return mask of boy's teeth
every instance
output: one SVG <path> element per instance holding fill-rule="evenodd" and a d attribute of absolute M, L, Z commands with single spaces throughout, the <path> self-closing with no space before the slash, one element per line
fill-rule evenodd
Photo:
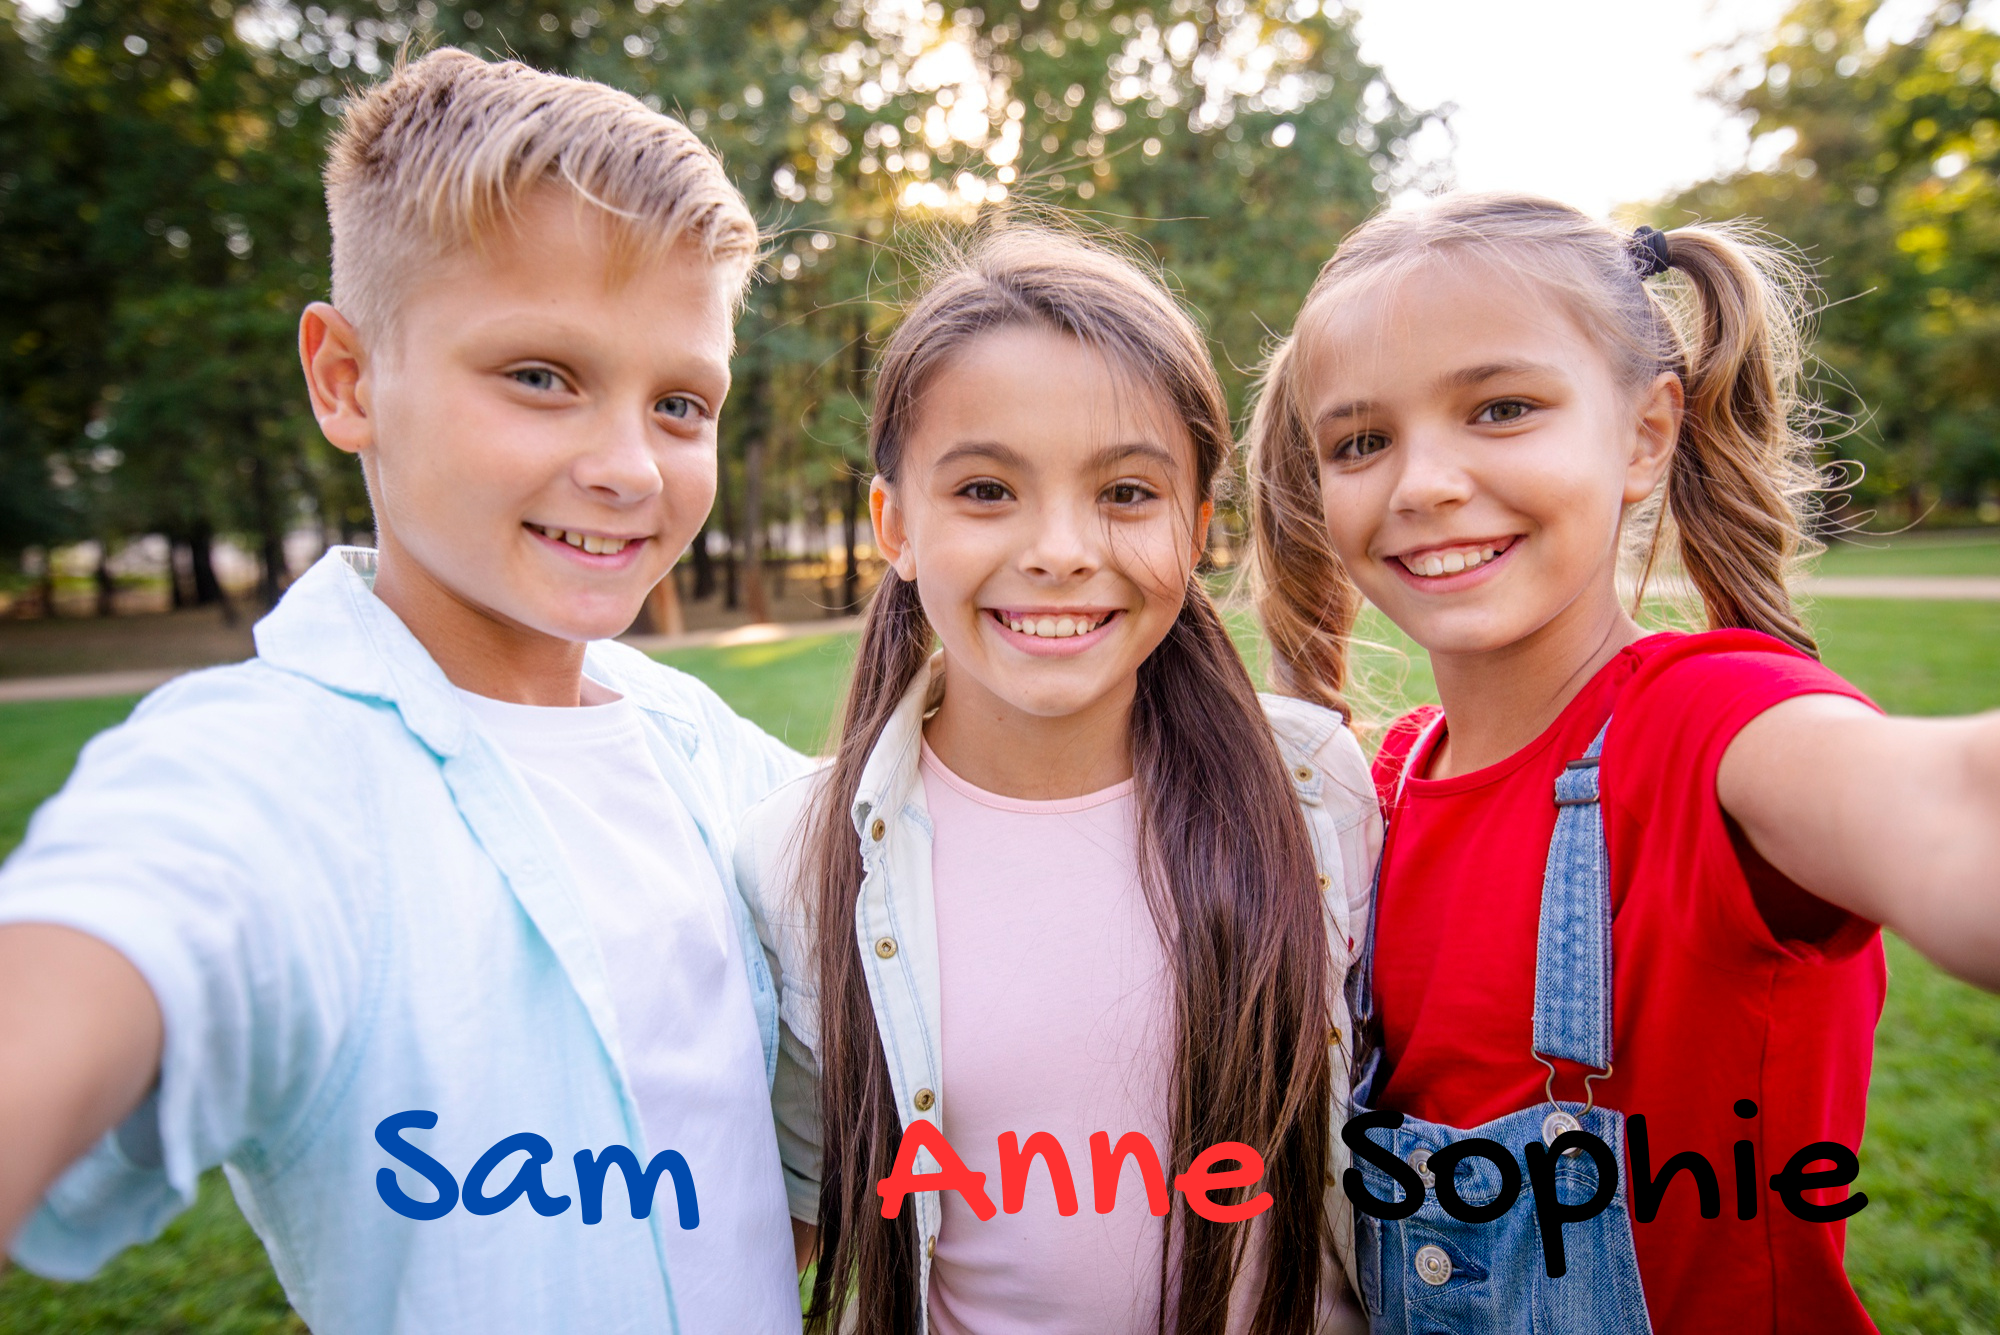
<path fill-rule="evenodd" d="M 631 540 L 602 537 L 536 525 L 537 530 L 553 539 L 558 540 L 591 554 L 618 554 Z"/>

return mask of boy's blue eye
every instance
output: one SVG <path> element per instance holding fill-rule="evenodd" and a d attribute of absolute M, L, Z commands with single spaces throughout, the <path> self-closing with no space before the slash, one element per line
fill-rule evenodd
<path fill-rule="evenodd" d="M 555 390 L 561 387 L 560 377 L 552 369 L 545 367 L 525 367 L 508 372 L 509 376 L 525 387 L 540 392 Z"/>
<path fill-rule="evenodd" d="M 656 405 L 656 410 L 665 416 L 678 421 L 688 420 L 699 415 L 701 411 L 701 405 L 691 397 L 684 395 L 670 395 L 661 399 Z"/>

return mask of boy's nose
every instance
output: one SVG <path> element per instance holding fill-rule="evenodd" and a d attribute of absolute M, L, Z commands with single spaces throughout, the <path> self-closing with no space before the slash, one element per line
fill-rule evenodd
<path fill-rule="evenodd" d="M 618 503 L 631 503 L 647 500 L 661 491 L 663 482 L 660 466 L 652 448 L 646 423 L 619 421 L 608 425 L 576 460 L 571 474 L 579 485 L 606 500 Z"/>

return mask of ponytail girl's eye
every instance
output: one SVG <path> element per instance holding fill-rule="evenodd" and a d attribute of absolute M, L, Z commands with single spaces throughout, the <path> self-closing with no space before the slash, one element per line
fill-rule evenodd
<path fill-rule="evenodd" d="M 972 482 L 961 488 L 958 494 L 976 502 L 986 504 L 997 504 L 1009 499 L 1008 490 L 1002 483 L 988 479 L 983 479 Z"/>
<path fill-rule="evenodd" d="M 1328 453 L 1331 462 L 1348 463 L 1357 462 L 1387 448 L 1390 442 L 1387 436 L 1378 432 L 1360 432 L 1336 442 Z"/>
<path fill-rule="evenodd" d="M 1502 399 L 1486 405 L 1480 411 L 1475 420 L 1489 424 L 1509 424 L 1521 421 L 1534 406 L 1520 399 Z"/>

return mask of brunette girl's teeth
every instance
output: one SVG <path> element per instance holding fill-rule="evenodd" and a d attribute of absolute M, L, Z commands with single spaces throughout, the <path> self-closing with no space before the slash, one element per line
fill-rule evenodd
<path fill-rule="evenodd" d="M 1067 616 L 1046 616 L 1017 619 L 1001 614 L 999 619 L 1016 633 L 1039 638 L 1068 638 L 1086 635 L 1103 625 L 1105 618 L 1092 619 Z"/>

